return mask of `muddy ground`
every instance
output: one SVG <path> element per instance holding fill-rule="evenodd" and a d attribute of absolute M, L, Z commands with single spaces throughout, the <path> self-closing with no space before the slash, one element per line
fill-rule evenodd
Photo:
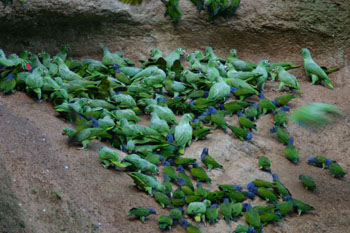
<path fill-rule="evenodd" d="M 58 117 L 51 104 L 28 97 L 25 93 L 18 92 L 12 95 L 0 95 L 0 232 L 116 232 L 121 233 L 158 232 L 157 219 L 161 214 L 168 214 L 153 199 L 135 188 L 131 179 L 123 172 L 103 168 L 98 158 L 98 149 L 101 143 L 97 141 L 92 142 L 86 151 L 70 147 L 62 133 L 63 128 L 71 125 Z M 308 102 L 323 102 L 339 106 L 347 117 L 333 125 L 318 131 L 303 128 L 290 122 L 288 124 L 289 133 L 295 137 L 295 144 L 299 151 L 300 161 L 298 165 L 294 165 L 284 158 L 284 147 L 279 144 L 269 131 L 273 124 L 271 113 L 257 121 L 259 131 L 253 133 L 253 143 L 239 141 L 228 133 L 217 130 L 204 141 L 194 142 L 184 155 L 198 159 L 203 146 L 209 147 L 210 154 L 224 165 L 225 171 L 215 170 L 210 172 L 213 182 L 208 188 L 215 189 L 217 183 L 233 183 L 244 185 L 256 178 L 272 180 L 270 175 L 258 169 L 257 158 L 263 154 L 271 159 L 273 172 L 278 174 L 295 198 L 302 200 L 315 207 L 316 211 L 299 217 L 295 215 L 285 218 L 283 222 L 264 228 L 264 232 L 278 232 L 299 233 L 324 232 L 341 233 L 350 232 L 350 187 L 348 175 L 342 180 L 332 178 L 329 172 L 307 164 L 306 159 L 311 156 L 322 155 L 329 157 L 341 164 L 345 170 L 350 171 L 349 147 L 350 137 L 350 126 L 349 122 L 350 110 L 348 94 L 350 90 L 348 78 L 350 71 L 343 60 L 341 70 L 330 75 L 335 87 L 334 91 L 321 85 L 314 86 L 309 83 L 302 69 L 291 71 L 299 78 L 301 87 L 304 92 L 299 98 L 292 100 L 291 109 Z M 288 60 L 302 65 L 302 57 L 296 53 L 276 54 L 271 53 L 243 53 L 242 58 L 256 62 L 265 57 L 275 61 Z M 150 217 L 146 224 L 125 217 L 131 207 L 156 207 L 158 215 Z M 217 224 L 210 226 L 198 225 L 203 232 L 232 232 L 237 223 L 232 222 L 229 226 L 221 219 Z M 305 190 L 298 179 L 299 174 L 313 175 L 319 190 L 317 194 Z M 274 91 L 279 85 L 270 81 L 267 86 L 266 96 L 270 98 L 283 94 Z M 319 55 L 322 59 L 314 59 L 323 65 L 332 66 L 337 65 L 337 59 L 329 59 L 325 54 Z M 178 225 L 172 232 L 185 232 Z M 224 56 L 229 50 L 220 50 L 219 54 Z M 236 118 L 232 118 L 229 122 L 236 123 Z"/>

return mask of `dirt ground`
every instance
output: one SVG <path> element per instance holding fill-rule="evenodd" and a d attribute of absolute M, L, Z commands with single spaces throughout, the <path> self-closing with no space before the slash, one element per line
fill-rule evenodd
<path fill-rule="evenodd" d="M 19 232 L 112 232 L 125 233 L 158 232 L 157 219 L 161 214 L 168 214 L 167 210 L 162 210 L 154 200 L 134 187 L 132 180 L 124 173 L 103 168 L 98 158 L 98 149 L 101 143 L 95 140 L 85 151 L 69 147 L 62 130 L 70 125 L 58 117 L 51 104 L 29 98 L 25 93 L 18 92 L 9 96 L 0 95 L 0 232 L 14 233 Z M 350 140 L 350 108 L 348 95 L 350 90 L 348 77 L 350 73 L 349 67 L 344 62 L 340 71 L 329 75 L 335 87 L 334 91 L 321 85 L 313 86 L 308 82 L 302 69 L 291 71 L 299 78 L 301 87 L 304 92 L 299 98 L 292 100 L 291 109 L 308 102 L 321 102 L 338 105 L 348 117 L 325 129 L 316 131 L 304 128 L 289 122 L 288 129 L 291 135 L 295 137 L 295 144 L 299 151 L 300 161 L 298 165 L 294 165 L 284 158 L 283 146 L 279 144 L 269 131 L 273 124 L 271 115 L 264 116 L 258 122 L 258 132 L 253 132 L 253 143 L 239 141 L 231 135 L 217 130 L 204 141 L 195 142 L 186 151 L 185 156 L 199 159 L 200 152 L 204 146 L 208 147 L 211 155 L 224 165 L 225 171 L 214 170 L 209 173 L 214 183 L 207 188 L 216 189 L 217 183 L 233 183 L 244 185 L 256 178 L 272 180 L 270 175 L 258 169 L 257 158 L 263 154 L 271 159 L 273 172 L 279 174 L 281 180 L 289 189 L 295 197 L 313 206 L 318 210 L 300 217 L 295 215 L 285 218 L 283 222 L 264 228 L 264 232 L 313 233 L 327 232 L 338 233 L 350 232 L 350 190 L 349 175 L 342 180 L 332 178 L 329 171 L 308 165 L 305 160 L 310 156 L 321 155 L 329 157 L 341 164 L 346 171 L 350 171 L 350 150 L 348 149 Z M 131 207 L 155 207 L 159 215 L 150 217 L 146 224 L 125 217 Z M 231 222 L 230 226 L 221 219 L 217 224 L 210 226 L 198 225 L 203 232 L 223 233 L 232 232 L 237 223 Z M 320 191 L 316 194 L 305 190 L 298 179 L 299 174 L 312 175 Z M 271 61 L 288 60 L 301 64 L 302 60 L 300 54 L 279 54 Z M 269 91 L 265 94 L 269 99 L 282 94 L 272 90 L 277 89 L 278 83 L 269 82 L 266 87 Z M 267 54 L 243 54 L 243 58 L 258 61 Z M 334 66 L 338 60 L 323 59 L 324 65 Z M 185 232 L 180 226 L 176 226 L 172 232 Z M 229 122 L 237 122 L 233 117 Z"/>

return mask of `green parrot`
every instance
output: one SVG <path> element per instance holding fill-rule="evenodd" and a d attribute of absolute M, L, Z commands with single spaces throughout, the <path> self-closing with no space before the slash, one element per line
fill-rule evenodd
<path fill-rule="evenodd" d="M 234 232 L 232 233 L 246 233 L 255 232 L 254 228 L 249 227 L 248 225 L 244 225 L 238 224 L 234 230 Z"/>
<path fill-rule="evenodd" d="M 243 207 L 242 203 L 232 203 L 231 210 L 232 208 L 232 217 L 234 221 L 237 221 L 240 216 L 242 213 Z"/>
<path fill-rule="evenodd" d="M 102 72 L 106 71 L 107 70 L 109 69 L 100 61 L 92 59 L 86 59 L 82 60 L 82 62 L 84 65 L 87 65 L 87 70 L 91 72 L 97 71 Z"/>
<path fill-rule="evenodd" d="M 259 107 L 258 103 L 253 103 L 250 107 L 246 108 L 244 114 L 245 112 L 246 117 L 254 121 L 258 119 L 259 119 L 260 115 L 259 111 Z"/>
<path fill-rule="evenodd" d="M 201 154 L 201 160 L 207 167 L 209 171 L 214 168 L 219 168 L 223 169 L 223 166 L 218 163 L 213 157 L 208 154 L 208 148 L 206 147 L 204 148 L 203 149 L 203 150 Z"/>
<path fill-rule="evenodd" d="M 286 216 L 287 215 L 293 211 L 293 202 L 291 201 L 284 201 L 286 202 L 281 202 L 276 204 L 276 209 L 280 212 L 282 216 Z"/>
<path fill-rule="evenodd" d="M 280 180 L 277 174 L 272 174 L 273 178 L 273 185 L 272 189 L 273 188 L 276 194 L 277 192 L 279 196 L 282 197 L 283 200 L 289 200 L 289 198 L 291 195 L 291 194 L 287 188 L 285 186 Z"/>
<path fill-rule="evenodd" d="M 165 136 L 170 133 L 170 129 L 166 121 L 159 118 L 158 114 L 155 112 L 151 112 L 150 128 L 155 130 L 162 135 Z"/>
<path fill-rule="evenodd" d="M 136 102 L 132 96 L 127 94 L 123 94 L 118 92 L 117 93 L 111 96 L 111 98 L 116 104 L 117 105 L 121 108 L 131 108 L 136 107 Z"/>
<path fill-rule="evenodd" d="M 191 115 L 187 113 L 183 115 L 179 124 L 175 128 L 175 133 L 174 135 L 176 143 L 180 148 L 180 153 L 182 154 L 184 153 L 184 149 L 188 144 L 188 147 L 191 143 L 192 137 L 192 128 L 190 124 L 190 122 L 192 119 Z"/>
<path fill-rule="evenodd" d="M 260 93 L 259 96 L 259 111 L 263 113 L 264 115 L 269 112 L 271 111 L 275 111 L 276 110 L 276 106 L 273 104 L 271 100 L 266 99 L 263 93 Z"/>
<path fill-rule="evenodd" d="M 231 70 L 227 72 L 227 77 L 230 78 L 240 79 L 242 80 L 249 81 L 256 80 L 259 76 L 260 78 L 261 74 L 253 72 L 241 71 L 237 71 L 233 69 L 231 69 Z"/>
<path fill-rule="evenodd" d="M 206 219 L 208 220 L 209 224 L 212 224 L 218 221 L 219 213 L 218 209 L 218 205 L 217 204 L 213 204 L 212 206 L 206 209 Z"/>
<path fill-rule="evenodd" d="M 228 95 L 229 97 L 231 89 L 230 87 L 219 75 L 217 78 L 218 82 L 215 83 L 210 89 L 208 98 L 211 99 L 216 100 L 220 100 L 225 99 Z"/>
<path fill-rule="evenodd" d="M 190 92 L 190 90 L 186 84 L 181 82 L 175 81 L 170 77 L 168 76 L 164 81 L 164 86 L 169 95 L 174 95 L 174 97 L 176 97 L 180 95 L 180 94 L 184 94 Z M 170 72 L 170 76 L 175 74 L 173 73 L 173 71 L 171 74 Z"/>
<path fill-rule="evenodd" d="M 223 202 L 223 203 L 220 204 L 220 212 L 222 216 L 228 224 L 232 219 L 232 202 L 231 204 L 228 198 L 225 198 Z"/>
<path fill-rule="evenodd" d="M 221 76 L 220 75 L 219 71 L 216 66 L 217 63 L 216 60 L 211 59 L 210 61 L 209 59 L 208 65 L 206 71 L 207 75 L 205 77 L 207 80 L 212 82 L 216 81 L 217 77 Z"/>
<path fill-rule="evenodd" d="M 216 56 L 212 48 L 213 47 L 207 46 L 205 48 L 206 58 L 208 61 L 213 60 L 218 61 L 225 62 L 225 60 Z"/>
<path fill-rule="evenodd" d="M 112 164 L 119 167 L 125 167 L 128 165 L 119 161 L 119 155 L 117 151 L 110 148 L 102 145 L 99 150 L 99 157 L 102 161 L 105 167 L 107 168 Z"/>
<path fill-rule="evenodd" d="M 285 106 L 283 106 L 279 111 L 275 111 L 274 118 L 274 122 L 275 126 L 280 127 L 286 127 L 287 117 L 287 116 L 286 112 L 289 111 L 289 107 Z"/>
<path fill-rule="evenodd" d="M 276 133 L 277 134 L 277 138 L 283 145 L 287 145 L 288 143 L 289 136 L 288 132 L 283 129 L 280 127 L 275 126 L 270 129 L 271 134 L 272 133 Z"/>
<path fill-rule="evenodd" d="M 292 199 L 293 205 L 293 206 L 297 211 L 299 216 L 304 212 L 314 210 L 316 209 L 310 205 L 307 204 L 301 201 L 296 199 Z"/>
<path fill-rule="evenodd" d="M 256 95 L 260 94 L 259 93 L 254 87 L 245 80 L 238 79 L 232 78 L 229 78 L 225 79 L 225 82 L 232 87 L 234 87 L 238 89 L 242 88 L 248 90 L 249 90 Z"/>
<path fill-rule="evenodd" d="M 209 183 L 211 183 L 211 180 L 203 168 L 199 167 L 197 163 L 194 163 L 192 168 L 190 170 L 192 176 L 199 182 L 199 181 L 203 181 Z"/>
<path fill-rule="evenodd" d="M 176 24 L 179 20 L 181 16 L 181 12 L 178 6 L 178 4 L 179 0 L 161 0 L 166 7 L 166 11 L 164 15 L 166 17 L 168 14 L 171 18 L 172 22 Z"/>
<path fill-rule="evenodd" d="M 246 140 L 251 140 L 252 138 L 252 134 L 246 129 L 241 128 L 236 126 L 226 125 L 229 127 L 236 137 L 243 141 Z"/>
<path fill-rule="evenodd" d="M 43 78 L 42 76 L 43 72 L 41 68 L 39 67 L 37 67 L 27 76 L 25 81 L 26 85 L 26 90 L 28 91 L 32 90 L 33 92 L 37 94 L 37 98 L 40 99 L 41 99 L 42 92 L 41 89 L 43 85 Z"/>
<path fill-rule="evenodd" d="M 338 178 L 342 178 L 347 174 L 339 164 L 335 162 L 331 162 L 331 164 L 329 166 L 329 170 L 331 173 L 333 177 Z"/>
<path fill-rule="evenodd" d="M 121 123 L 122 131 L 126 137 L 130 138 L 134 138 L 142 136 L 156 136 L 156 137 L 160 135 L 157 131 L 146 126 L 138 124 L 130 124 L 127 119 L 121 119 Z"/>
<path fill-rule="evenodd" d="M 171 202 L 171 201 L 169 197 L 165 194 L 161 192 L 157 191 L 153 193 L 153 195 L 155 199 L 162 207 L 163 208 L 164 208 L 172 203 Z"/>
<path fill-rule="evenodd" d="M 148 171 L 154 173 L 159 173 L 158 167 L 152 163 L 140 157 L 139 155 L 135 154 L 132 154 L 125 156 L 122 162 L 127 162 L 131 164 L 132 166 L 136 168 L 135 170 L 140 172 L 144 172 Z"/>
<path fill-rule="evenodd" d="M 171 230 L 172 227 L 174 223 L 172 218 L 170 217 L 172 216 L 160 216 L 158 219 L 159 228 L 164 231 L 165 230 Z"/>
<path fill-rule="evenodd" d="M 260 169 L 266 171 L 271 172 L 271 163 L 269 158 L 264 156 L 260 156 L 258 160 L 259 166 Z"/>
<path fill-rule="evenodd" d="M 138 188 L 147 192 L 151 195 L 153 195 L 152 190 L 154 189 L 157 191 L 162 192 L 164 193 L 166 189 L 163 185 L 157 182 L 156 178 L 143 174 L 139 172 L 132 172 L 127 174 L 133 179 L 135 184 Z"/>
<path fill-rule="evenodd" d="M 70 70 L 68 67 L 60 57 L 54 57 L 54 62 L 57 63 L 58 67 L 58 73 L 61 78 L 66 81 L 70 81 L 83 79 L 82 78 L 82 77 L 76 73 Z"/>
<path fill-rule="evenodd" d="M 202 233 L 197 227 L 190 224 L 189 224 L 187 220 L 183 219 L 182 218 L 180 222 L 183 228 L 184 227 L 186 229 L 186 233 Z"/>
<path fill-rule="evenodd" d="M 273 183 L 271 183 L 271 182 L 259 179 L 254 179 L 256 180 L 253 180 L 254 185 L 258 187 L 262 187 L 269 188 L 273 187 Z"/>
<path fill-rule="evenodd" d="M 229 63 L 233 64 L 236 70 L 241 71 L 253 71 L 257 66 L 256 64 L 244 61 L 237 58 L 237 50 L 235 49 L 231 49 L 229 52 L 228 58 L 227 59 L 227 63 Z"/>
<path fill-rule="evenodd" d="M 14 74 L 10 74 L 5 77 L 6 78 L 0 79 L 0 91 L 2 91 L 6 94 L 11 93 L 13 93 L 16 86 L 16 79 Z"/>
<path fill-rule="evenodd" d="M 330 88 L 334 88 L 332 84 L 329 79 L 328 75 L 326 73 L 320 66 L 315 63 L 311 56 L 310 51 L 306 48 L 302 48 L 301 52 L 304 60 L 304 65 L 305 71 L 307 76 L 312 79 L 312 84 L 316 84 L 318 82 L 325 81 L 328 85 Z"/>
<path fill-rule="evenodd" d="M 335 122 L 335 117 L 344 117 L 344 115 L 339 109 L 339 108 L 333 105 L 321 103 L 313 102 L 314 103 L 309 103 L 302 106 L 298 108 L 293 111 L 290 117 L 291 120 L 303 126 L 314 128 L 317 128 Z"/>
<path fill-rule="evenodd" d="M 283 106 L 288 104 L 293 98 L 295 98 L 297 97 L 292 94 L 288 94 L 281 96 L 277 97 L 272 101 L 275 105 L 279 107 L 279 106 Z"/>
<path fill-rule="evenodd" d="M 276 67 L 275 69 L 278 74 L 278 78 L 280 82 L 280 84 L 278 90 L 281 91 L 285 85 L 287 87 L 290 89 L 295 89 L 300 93 L 302 93 L 302 91 L 300 88 L 297 78 L 293 75 L 286 71 L 283 67 L 279 66 L 280 67 Z"/>
<path fill-rule="evenodd" d="M 228 102 L 222 105 L 224 111 L 230 112 L 229 113 L 231 117 L 235 113 L 243 111 L 245 108 L 249 106 L 249 103 L 244 101 L 231 101 L 233 102 Z"/>
<path fill-rule="evenodd" d="M 170 218 L 171 216 L 173 220 L 176 224 L 177 223 L 181 220 L 183 213 L 183 208 L 174 208 L 170 210 Z"/>
<path fill-rule="evenodd" d="M 270 223 L 273 222 L 278 221 L 276 222 L 281 222 L 282 220 L 281 221 L 281 216 L 279 214 L 266 212 L 265 213 L 261 213 L 260 216 L 261 224 L 262 222 L 264 226 L 265 226 Z"/>
<path fill-rule="evenodd" d="M 240 112 L 236 115 L 238 116 L 238 121 L 241 127 L 247 129 L 251 130 L 252 129 L 256 130 L 257 132 L 256 124 L 255 124 L 250 120 L 246 117 L 244 116 L 242 112 Z"/>
<path fill-rule="evenodd" d="M 178 124 L 178 120 L 177 122 L 175 115 L 171 109 L 165 106 L 161 106 L 153 104 L 149 105 L 148 105 L 145 110 L 148 112 L 156 112 L 159 117 L 159 118 L 164 120 L 170 125 L 176 125 Z"/>
<path fill-rule="evenodd" d="M 208 107 L 208 111 L 210 118 L 209 123 L 214 125 L 214 127 L 215 129 L 219 127 L 223 129 L 225 132 L 227 124 L 225 119 L 224 116 L 225 111 L 216 111 L 218 110 L 214 107 L 210 106 Z"/>
<path fill-rule="evenodd" d="M 167 176 L 172 180 L 176 180 L 177 177 L 176 170 L 171 166 L 169 162 L 165 161 L 162 165 L 164 166 L 163 170 L 165 175 L 169 175 Z"/>
<path fill-rule="evenodd" d="M 276 202 L 278 199 L 278 197 L 271 191 L 264 187 L 259 187 L 257 191 L 259 196 L 269 202 Z"/>
<path fill-rule="evenodd" d="M 192 202 L 188 205 L 187 212 L 188 215 L 194 216 L 195 221 L 197 222 L 201 222 L 201 221 L 205 222 L 205 216 L 207 208 L 211 205 L 211 202 L 209 200 L 205 200 L 202 202 Z"/>
<path fill-rule="evenodd" d="M 261 233 L 261 223 L 260 216 L 257 211 L 253 208 L 249 208 L 245 213 L 245 219 L 249 226 L 253 227 L 258 233 Z"/>
<path fill-rule="evenodd" d="M 103 52 L 102 62 L 105 66 L 106 65 L 112 66 L 116 64 L 120 67 L 124 67 L 128 65 L 127 64 L 122 57 L 122 54 L 119 52 L 111 53 L 108 47 L 107 46 L 103 46 L 102 48 Z"/>
<path fill-rule="evenodd" d="M 318 167 L 322 167 L 320 168 L 325 169 L 329 167 L 329 166 L 333 161 L 324 156 L 314 156 L 316 157 L 312 157 L 308 158 L 308 163 L 314 165 Z"/>
<path fill-rule="evenodd" d="M 185 81 L 189 84 L 195 89 L 198 89 L 198 86 L 202 84 L 204 82 L 204 78 L 205 76 L 201 73 L 196 73 L 189 70 L 185 70 L 182 72 L 182 76 L 185 78 L 181 81 Z M 199 92 L 201 92 L 198 97 L 202 97 L 204 95 L 204 91 L 203 90 L 199 90 Z M 197 96 L 193 96 L 194 94 L 191 93 L 188 97 L 189 98 L 194 98 Z M 192 96 L 190 95 L 192 94 Z"/>
<path fill-rule="evenodd" d="M 176 60 L 181 60 L 181 57 L 185 54 L 185 50 L 182 48 L 178 48 L 173 51 L 165 58 L 167 65 L 167 69 L 169 69 L 170 70 L 174 64 Z M 177 5 L 178 0 L 169 0 L 169 2 Z"/>
<path fill-rule="evenodd" d="M 298 151 L 293 144 L 294 144 L 294 138 L 292 137 L 291 136 L 288 140 L 288 144 L 285 149 L 285 155 L 287 159 L 296 164 L 296 162 L 297 164 L 299 160 L 298 157 Z"/>
<path fill-rule="evenodd" d="M 118 120 L 120 121 L 120 120 L 124 118 L 128 120 L 128 121 L 139 122 L 140 120 L 140 119 L 132 109 L 124 109 L 120 110 L 116 110 L 112 111 L 112 116 Z"/>
<path fill-rule="evenodd" d="M 308 190 L 315 191 L 316 193 L 317 189 L 315 182 L 311 176 L 300 175 L 299 177 L 299 181 L 300 179 L 304 187 Z"/>
<path fill-rule="evenodd" d="M 257 85 L 260 89 L 260 90 L 264 91 L 265 82 L 267 81 L 268 75 L 267 67 L 269 66 L 269 61 L 265 59 L 263 60 L 261 60 L 258 65 L 252 72 L 256 73 L 261 75 L 261 76 L 257 78 Z"/>
<path fill-rule="evenodd" d="M 157 214 L 155 209 L 151 208 L 147 209 L 149 208 L 131 208 L 127 216 L 134 216 L 140 219 L 143 223 L 145 222 L 145 218 L 152 214 Z"/>

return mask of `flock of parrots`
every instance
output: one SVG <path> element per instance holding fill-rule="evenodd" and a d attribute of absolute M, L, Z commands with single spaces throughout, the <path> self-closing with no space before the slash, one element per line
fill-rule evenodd
<path fill-rule="evenodd" d="M 249 183 L 246 188 L 233 184 L 219 184 L 217 190 L 206 190 L 200 182 L 212 183 L 206 170 L 225 169 L 205 147 L 197 159 L 183 157 L 186 146 L 190 145 L 192 140 L 204 140 L 214 127 L 227 132 L 228 128 L 239 140 L 253 140 L 254 131 L 258 130 L 254 122 L 266 114 L 274 114 L 274 127 L 270 130 L 285 147 L 285 157 L 293 163 L 298 163 L 298 151 L 286 129 L 289 109 L 288 102 L 302 93 L 297 80 L 288 70 L 300 67 L 288 62 L 271 63 L 267 60 L 263 60 L 256 64 L 238 59 L 236 50 L 232 49 L 226 59 L 218 57 L 210 46 L 206 46 L 204 55 L 200 50 L 187 54 L 184 49 L 178 48 L 165 57 L 159 49 L 152 49 L 150 57 L 147 61 L 139 61 L 141 65 L 137 67 L 133 61 L 125 57 L 119 52 L 111 53 L 107 47 L 103 47 L 103 57 L 101 61 L 92 59 L 77 60 L 67 57 L 68 46 L 64 46 L 60 52 L 53 57 L 44 51 L 34 54 L 26 50 L 17 55 L 12 53 L 8 56 L 0 49 L 0 91 L 9 94 L 17 90 L 26 91 L 29 95 L 52 102 L 59 114 L 74 123 L 75 128 L 67 128 L 63 130 L 71 145 L 80 145 L 85 149 L 93 138 L 109 142 L 114 147 L 129 153 L 121 161 L 117 151 L 102 145 L 98 155 L 105 167 L 125 170 L 139 189 L 149 194 L 164 208 L 170 208 L 170 215 L 159 217 L 159 227 L 163 230 L 171 229 L 175 224 L 180 224 L 190 233 L 201 231 L 185 219 L 184 213 L 196 222 L 208 222 L 213 225 L 220 216 L 228 222 L 235 221 L 243 215 L 248 225 L 238 225 L 234 232 L 262 232 L 262 227 L 272 222 L 279 221 L 285 216 L 296 212 L 300 215 L 315 208 L 294 198 L 289 190 L 285 187 L 276 174 L 272 174 L 273 182 L 256 179 Z M 295 121 L 305 125 L 312 124 L 324 124 L 330 121 L 328 113 L 342 115 L 335 106 L 319 103 L 311 103 L 295 111 L 291 118 Z M 327 74 L 337 70 L 318 66 L 313 60 L 308 49 L 304 48 L 302 52 L 305 70 L 313 84 L 325 82 L 329 87 L 333 88 Z M 337 162 L 322 156 L 308 158 L 308 163 L 329 170 L 334 177 L 342 178 L 346 173 Z M 269 79 L 280 82 L 279 89 L 293 92 L 270 100 L 264 96 L 264 86 Z M 132 208 L 128 216 L 135 216 L 143 221 L 151 214 L 156 214 L 155 209 L 139 208 Z M 300 175 L 301 182 L 309 190 L 318 191 L 312 177 Z M 271 172 L 271 163 L 268 157 L 261 156 L 257 162 L 262 170 Z M 268 202 L 266 206 L 252 206 L 247 200 L 258 197 Z M 236 125 L 227 124 L 226 118 L 237 114 L 238 119 Z M 149 127 L 138 123 L 142 115 L 150 118 Z M 153 175 L 160 173 L 159 166 L 165 175 L 160 183 Z M 183 66 L 183 57 L 187 57 L 187 67 Z M 183 114 L 179 123 L 175 114 Z M 193 184 L 191 177 L 198 183 Z"/>

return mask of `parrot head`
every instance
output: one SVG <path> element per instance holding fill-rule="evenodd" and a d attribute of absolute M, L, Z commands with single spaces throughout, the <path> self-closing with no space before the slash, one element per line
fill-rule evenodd
<path fill-rule="evenodd" d="M 185 185 L 185 181 L 184 178 L 180 177 L 179 177 L 175 179 L 177 180 L 176 181 L 178 185 L 183 186 Z"/>
<path fill-rule="evenodd" d="M 243 189 L 243 187 L 239 185 L 235 184 L 234 186 L 237 192 L 238 191 L 242 191 Z"/>
<path fill-rule="evenodd" d="M 231 49 L 229 53 L 231 56 L 236 57 L 237 57 L 237 50 L 235 49 Z"/>
<path fill-rule="evenodd" d="M 258 98 L 259 96 L 259 100 L 265 99 L 265 97 L 263 93 L 259 93 Z"/>
<path fill-rule="evenodd" d="M 299 175 L 299 180 L 303 180 L 301 179 L 305 176 L 303 175 Z"/>
<path fill-rule="evenodd" d="M 219 108 L 220 110 L 224 110 L 224 104 L 222 104 L 224 103 L 220 104 Z"/>
<path fill-rule="evenodd" d="M 238 88 L 232 87 L 231 88 L 231 93 L 234 94 L 237 89 Z"/>
<path fill-rule="evenodd" d="M 246 136 L 245 139 L 249 141 L 252 140 L 252 136 L 253 138 L 252 133 L 249 132 Z"/>
<path fill-rule="evenodd" d="M 214 114 L 218 111 L 217 110 L 215 107 L 211 106 L 210 107 L 209 105 L 208 110 L 210 114 Z"/>
<path fill-rule="evenodd" d="M 196 186 L 198 188 L 202 188 L 204 186 L 200 183 L 197 183 Z"/>
<path fill-rule="evenodd" d="M 173 135 L 169 133 L 166 137 L 167 143 L 171 143 L 175 140 L 174 139 Z"/>
<path fill-rule="evenodd" d="M 292 199 L 290 195 L 286 195 L 282 197 L 283 201 L 291 201 Z"/>
<path fill-rule="evenodd" d="M 250 198 L 248 199 L 254 200 L 255 198 L 255 193 L 253 192 L 247 192 L 246 194 L 245 192 L 245 197 Z"/>
<path fill-rule="evenodd" d="M 224 198 L 223 203 L 230 203 L 230 200 L 228 198 Z"/>
<path fill-rule="evenodd" d="M 257 188 L 255 184 L 253 183 L 255 182 L 251 182 L 246 185 L 248 186 L 246 186 L 249 191 L 254 190 L 252 189 Z"/>
<path fill-rule="evenodd" d="M 304 59 L 305 58 L 309 58 L 311 56 L 310 53 L 309 49 L 306 48 L 302 48 L 301 52 Z"/>
<path fill-rule="evenodd" d="M 318 163 L 316 157 L 311 157 L 307 159 L 307 162 L 311 164 L 317 164 Z"/>
<path fill-rule="evenodd" d="M 256 233 L 256 230 L 254 228 L 250 227 L 249 226 L 247 233 Z"/>
<path fill-rule="evenodd" d="M 272 174 L 273 180 L 274 181 L 279 181 L 279 177 L 278 174 L 274 173 Z"/>
<path fill-rule="evenodd" d="M 291 136 L 288 140 L 288 145 L 293 146 L 294 142 L 294 138 L 292 137 Z"/>
<path fill-rule="evenodd" d="M 208 91 L 204 91 L 202 98 L 203 96 L 203 98 L 207 98 L 209 93 Z"/>
<path fill-rule="evenodd" d="M 279 104 L 277 100 L 272 100 L 271 102 L 277 107 L 279 107 Z"/>
<path fill-rule="evenodd" d="M 202 151 L 202 155 L 203 154 L 209 155 L 208 154 L 209 149 L 206 147 L 204 147 Z"/>
<path fill-rule="evenodd" d="M 7 79 L 14 79 L 15 77 L 15 75 L 13 74 L 9 74 L 7 77 Z"/>
<path fill-rule="evenodd" d="M 185 171 L 184 170 L 183 166 L 179 165 L 178 167 L 177 165 L 177 172 L 181 173 Z"/>
<path fill-rule="evenodd" d="M 215 203 L 214 205 L 213 203 L 211 207 L 214 208 L 218 208 L 219 207 L 218 204 Z"/>
<path fill-rule="evenodd" d="M 164 166 L 169 166 L 171 164 L 167 161 L 165 161 L 161 164 Z"/>
<path fill-rule="evenodd" d="M 237 116 L 239 117 L 243 116 L 243 113 L 242 112 L 238 112 Z"/>
<path fill-rule="evenodd" d="M 149 208 L 149 214 L 157 214 L 156 210 L 153 208 Z"/>
<path fill-rule="evenodd" d="M 274 125 L 270 130 L 271 133 L 276 133 L 277 129 L 276 125 L 275 127 Z"/>
<path fill-rule="evenodd" d="M 188 224 L 188 221 L 184 219 L 180 219 L 182 220 L 180 221 L 181 225 L 185 228 L 187 228 Z"/>
<path fill-rule="evenodd" d="M 328 167 L 332 162 L 331 160 L 327 158 L 325 161 L 325 165 Z"/>
<path fill-rule="evenodd" d="M 242 210 L 243 212 L 247 212 L 250 208 L 252 208 L 251 204 L 246 202 L 247 203 L 243 203 L 243 205 L 241 206 L 243 206 Z"/>
<path fill-rule="evenodd" d="M 280 109 L 285 112 L 289 111 L 290 109 L 291 108 L 287 105 L 284 106 Z"/>

